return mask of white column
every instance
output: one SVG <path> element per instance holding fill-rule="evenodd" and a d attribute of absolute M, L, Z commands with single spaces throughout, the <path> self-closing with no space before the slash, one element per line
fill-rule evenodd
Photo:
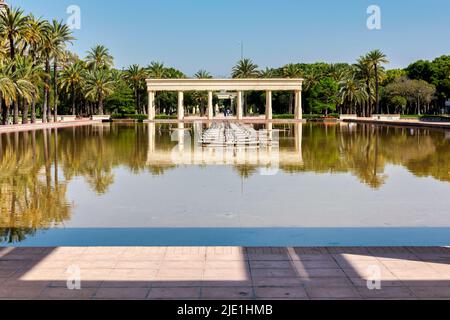
<path fill-rule="evenodd" d="M 243 93 L 242 91 L 238 91 L 237 94 L 237 100 L 236 115 L 238 120 L 242 120 L 243 116 Z"/>
<path fill-rule="evenodd" d="M 148 94 L 148 120 L 150 120 L 150 121 L 155 119 L 155 92 L 153 91 L 149 91 Z"/>
<path fill-rule="evenodd" d="M 184 93 L 183 91 L 179 91 L 178 94 L 178 120 L 180 121 L 184 120 Z"/>
<path fill-rule="evenodd" d="M 213 95 L 212 91 L 209 91 L 208 94 L 208 120 L 212 120 L 214 116 L 213 103 Z"/>
<path fill-rule="evenodd" d="M 300 90 L 296 90 L 295 93 L 295 120 L 301 120 L 303 119 L 302 104 L 302 91 Z"/>
<path fill-rule="evenodd" d="M 273 115 L 272 104 L 272 91 L 268 90 L 267 92 L 266 90 L 266 120 L 272 120 Z"/>

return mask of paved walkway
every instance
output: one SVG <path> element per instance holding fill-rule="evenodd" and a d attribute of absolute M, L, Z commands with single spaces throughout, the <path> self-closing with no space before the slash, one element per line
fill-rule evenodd
<path fill-rule="evenodd" d="M 83 120 L 69 121 L 65 122 L 49 123 L 22 124 L 12 125 L 0 125 L 0 133 L 16 132 L 29 131 L 56 128 L 69 127 L 89 125 L 102 122 L 99 120 L 93 120 L 85 119 Z"/>
<path fill-rule="evenodd" d="M 345 122 L 366 123 L 370 123 L 386 125 L 405 127 L 414 127 L 429 128 L 446 129 L 450 129 L 450 122 L 425 122 L 414 119 L 389 120 L 380 120 L 369 118 L 360 118 L 356 119 L 343 120 Z"/>
<path fill-rule="evenodd" d="M 450 299 L 450 248 L 252 248 L 230 247 L 136 247 L 74 248 L 59 247 L 55 248 L 0 248 L 0 298 L 47 299 L 259 299 Z M 369 290 L 366 281 L 378 272 L 381 276 L 381 290 Z M 79 271 L 81 276 L 81 290 L 68 290 L 66 281 L 76 279 Z"/>

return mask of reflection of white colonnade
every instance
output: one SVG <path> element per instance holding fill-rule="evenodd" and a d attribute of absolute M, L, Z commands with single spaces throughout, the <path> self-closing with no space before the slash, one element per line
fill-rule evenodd
<path fill-rule="evenodd" d="M 265 129 L 257 131 L 258 138 L 261 143 L 257 147 L 247 145 L 225 146 L 203 146 L 200 142 L 203 131 L 203 123 L 193 123 L 193 130 L 194 137 L 192 140 L 191 131 L 186 129 L 184 123 L 178 123 L 177 127 L 172 133 L 172 140 L 178 144 L 170 151 L 164 150 L 158 150 L 155 145 L 155 123 L 148 123 L 149 137 L 149 145 L 148 150 L 147 165 L 156 165 L 160 164 L 169 165 L 253 165 L 266 169 L 261 169 L 261 174 L 269 174 L 278 170 L 280 165 L 284 165 L 303 166 L 302 146 L 303 128 L 303 123 L 298 123 L 294 125 L 295 144 L 294 148 L 284 149 L 280 149 L 279 140 L 279 130 L 273 129 L 273 124 L 268 123 Z"/>

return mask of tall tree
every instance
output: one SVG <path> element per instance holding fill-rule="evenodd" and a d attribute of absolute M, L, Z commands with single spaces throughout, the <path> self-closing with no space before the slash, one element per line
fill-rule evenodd
<path fill-rule="evenodd" d="M 258 77 L 260 73 L 258 69 L 258 65 L 254 64 L 252 60 L 250 59 L 244 59 L 239 61 L 238 61 L 236 65 L 233 67 L 232 72 L 232 77 L 235 78 L 258 78 Z M 246 115 L 248 112 L 247 94 L 244 91 L 244 114 Z"/>
<path fill-rule="evenodd" d="M 115 82 L 112 76 L 110 71 L 105 69 L 98 69 L 87 72 L 86 80 L 86 96 L 91 99 L 97 102 L 98 110 L 98 114 L 103 115 L 104 113 L 103 107 L 104 99 L 109 95 L 113 93 L 114 89 Z"/>
<path fill-rule="evenodd" d="M 135 109 L 137 113 L 143 113 L 141 106 L 141 95 L 140 97 L 141 89 L 144 85 L 144 81 L 147 77 L 147 73 L 145 69 L 136 64 L 129 67 L 124 73 L 125 79 L 128 83 L 133 89 L 134 93 Z"/>
<path fill-rule="evenodd" d="M 380 50 L 373 50 L 367 54 L 367 61 L 373 66 L 375 81 L 375 97 L 376 111 L 379 115 L 381 113 L 380 102 L 380 68 L 381 70 L 383 64 L 385 64 L 389 63 L 389 60 L 388 60 L 386 55 Z"/>
<path fill-rule="evenodd" d="M 51 35 L 53 39 L 53 50 L 52 54 L 53 58 L 53 80 L 54 102 L 54 122 L 57 122 L 58 108 L 58 75 L 59 71 L 58 68 L 58 64 L 60 60 L 65 58 L 66 48 L 66 43 L 75 39 L 72 35 L 72 32 L 68 26 L 61 21 L 53 20 L 52 22 Z"/>
<path fill-rule="evenodd" d="M 14 61 L 16 54 L 16 41 L 22 34 L 26 26 L 27 18 L 24 14 L 24 10 L 17 8 L 12 8 L 6 7 L 6 9 L 0 11 L 0 35 L 8 39 L 9 43 L 9 51 L 11 60 Z M 18 125 L 19 110 L 17 101 L 13 101 L 13 123 Z M 15 64 L 13 64 L 13 73 L 15 70 Z"/>
<path fill-rule="evenodd" d="M 109 49 L 102 45 L 97 45 L 95 46 L 89 50 L 87 55 L 86 60 L 88 68 L 92 70 L 97 69 L 108 69 L 112 67 L 114 63 L 114 60 L 112 55 L 110 54 Z"/>
<path fill-rule="evenodd" d="M 70 94 L 72 103 L 71 109 L 72 115 L 76 115 L 77 113 L 76 103 L 77 93 L 80 89 L 84 82 L 85 65 L 83 61 L 78 61 L 75 63 L 71 64 L 62 71 L 60 75 L 60 83 L 61 89 Z"/>

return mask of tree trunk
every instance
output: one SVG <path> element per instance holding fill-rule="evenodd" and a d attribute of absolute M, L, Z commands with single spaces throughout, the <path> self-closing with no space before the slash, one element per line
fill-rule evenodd
<path fill-rule="evenodd" d="M 31 122 L 32 124 L 36 123 L 36 102 L 34 98 L 33 99 L 31 107 Z"/>
<path fill-rule="evenodd" d="M 3 99 L 2 102 L 2 125 L 6 125 L 7 124 L 8 116 L 8 105 L 7 107 L 5 103 L 3 103 Z"/>
<path fill-rule="evenodd" d="M 76 99 L 75 92 L 75 88 L 72 84 L 72 115 L 76 116 Z"/>
<path fill-rule="evenodd" d="M 98 113 L 99 115 L 103 115 L 103 97 L 100 95 L 98 103 Z"/>
<path fill-rule="evenodd" d="M 293 114 L 293 100 L 294 96 L 292 92 L 291 92 L 289 97 L 289 101 L 288 114 Z"/>
<path fill-rule="evenodd" d="M 18 101 L 14 101 L 13 104 L 13 124 L 15 124 L 15 125 L 19 123 L 18 116 L 19 118 L 19 110 Z"/>
<path fill-rule="evenodd" d="M 57 122 L 58 110 L 58 92 L 57 83 L 58 79 L 57 74 L 57 66 L 58 62 L 56 58 L 55 59 L 53 68 L 54 70 L 54 84 L 53 82 L 54 88 L 54 120 L 55 124 Z"/>
<path fill-rule="evenodd" d="M 22 120 L 22 124 L 28 124 L 28 120 L 29 106 L 28 102 L 24 99 L 23 104 Z"/>
<path fill-rule="evenodd" d="M 376 91 L 376 110 L 377 114 L 381 114 L 380 106 L 379 95 L 379 86 L 378 71 L 378 67 L 376 63 L 374 66 L 375 73 Z"/>
<path fill-rule="evenodd" d="M 48 115 L 50 107 L 49 100 L 50 93 L 49 92 L 49 81 L 47 77 L 45 77 L 44 82 L 44 92 L 42 113 L 42 122 L 45 123 L 49 121 Z M 49 77 L 50 75 L 50 65 L 49 60 L 47 57 L 45 64 L 45 72 Z"/>

